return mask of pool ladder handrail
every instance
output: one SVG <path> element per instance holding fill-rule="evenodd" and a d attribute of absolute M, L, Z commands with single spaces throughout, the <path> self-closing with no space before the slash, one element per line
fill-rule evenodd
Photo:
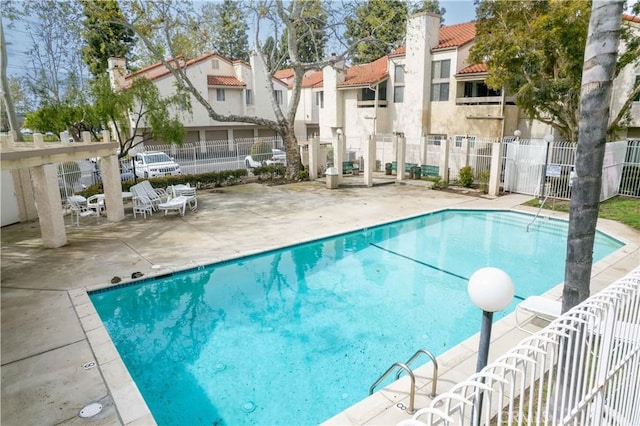
<path fill-rule="evenodd" d="M 407 411 L 408 414 L 414 414 L 416 411 L 414 406 L 415 400 L 415 376 L 411 369 L 406 365 L 400 362 L 396 362 L 386 370 L 370 388 L 369 391 L 369 395 L 372 395 L 375 388 L 377 386 L 397 367 L 398 367 L 407 372 L 411 380 L 411 384 L 409 404 Z"/>
<path fill-rule="evenodd" d="M 396 374 L 396 380 L 399 380 L 402 370 L 406 371 L 409 376 L 411 381 L 411 385 L 409 405 L 407 412 L 409 414 L 414 414 L 416 410 L 414 406 L 415 400 L 415 393 L 416 389 L 415 382 L 415 376 L 409 365 L 414 361 L 422 354 L 427 355 L 433 363 L 434 369 L 434 376 L 432 382 L 432 393 L 427 396 L 432 399 L 436 396 L 436 394 L 438 375 L 438 366 L 436 358 L 431 352 L 425 349 L 419 349 L 406 363 L 396 362 L 386 371 L 384 372 L 370 388 L 369 395 L 373 394 L 374 389 L 397 367 L 399 368 Z"/>
<path fill-rule="evenodd" d="M 433 375 L 432 386 L 432 390 L 431 394 L 426 395 L 431 399 L 435 398 L 436 394 L 438 377 L 438 364 L 435 356 L 429 351 L 425 349 L 420 349 L 415 352 L 413 356 L 407 361 L 404 363 L 408 366 L 414 361 L 422 354 L 427 356 L 432 360 L 434 370 Z M 396 372 L 396 380 L 400 379 L 401 371 Z"/>
<path fill-rule="evenodd" d="M 540 205 L 540 206 L 537 212 L 532 221 L 528 224 L 526 228 L 526 232 L 529 232 L 529 228 L 535 221 L 539 215 L 543 207 L 549 196 L 548 194 L 547 194 Z"/>

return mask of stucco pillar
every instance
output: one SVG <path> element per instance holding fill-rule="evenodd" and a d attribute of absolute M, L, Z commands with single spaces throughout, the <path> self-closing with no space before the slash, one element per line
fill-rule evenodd
<path fill-rule="evenodd" d="M 313 181 L 318 178 L 319 161 L 319 136 L 315 135 L 309 142 L 308 149 L 309 149 L 308 154 L 309 155 L 308 162 L 309 179 Z"/>
<path fill-rule="evenodd" d="M 427 163 L 427 137 L 425 136 L 421 136 L 420 139 L 420 165 L 426 165 Z"/>
<path fill-rule="evenodd" d="M 88 131 L 83 131 L 81 135 L 82 135 L 82 142 L 85 143 L 90 143 L 92 142 L 91 137 L 91 133 Z"/>
<path fill-rule="evenodd" d="M 364 182 L 366 186 L 371 187 L 373 186 L 373 170 L 375 169 L 376 153 L 376 141 L 374 135 L 369 135 L 365 144 L 364 155 Z"/>
<path fill-rule="evenodd" d="M 33 189 L 30 170 L 25 168 L 11 171 L 13 179 L 16 196 L 18 203 L 18 213 L 20 222 L 24 222 L 37 219 L 38 215 L 35 203 L 35 197 Z"/>
<path fill-rule="evenodd" d="M 124 220 L 124 208 L 122 196 L 121 180 L 120 175 L 119 162 L 116 154 L 103 157 L 102 156 L 101 163 L 103 186 L 105 197 L 107 219 L 111 222 L 118 222 Z"/>
<path fill-rule="evenodd" d="M 449 176 L 448 167 L 449 159 L 450 137 L 445 139 L 441 140 L 441 159 L 439 167 L 440 167 L 440 174 L 442 181 L 447 182 L 449 181 Z"/>
<path fill-rule="evenodd" d="M 342 183 L 343 174 L 342 171 L 342 162 L 344 161 L 345 151 L 345 145 L 343 135 L 340 133 L 338 133 L 336 138 L 334 141 L 334 165 L 338 170 L 338 184 Z"/>
<path fill-rule="evenodd" d="M 397 165 L 396 176 L 396 181 L 400 182 L 405 180 L 405 173 L 406 151 L 406 139 L 402 136 L 398 136 L 397 139 L 397 151 L 396 149 L 397 154 L 396 161 Z"/>
<path fill-rule="evenodd" d="M 56 167 L 52 164 L 45 165 L 32 168 L 32 172 L 33 186 L 44 248 L 55 248 L 63 246 L 67 243 L 60 193 L 57 182 L 57 172 Z"/>
<path fill-rule="evenodd" d="M 470 140 L 467 134 L 462 140 L 464 156 L 464 167 L 469 166 L 470 146 Z"/>
<path fill-rule="evenodd" d="M 488 194 L 492 196 L 498 196 L 500 187 L 500 180 L 502 163 L 503 149 L 503 143 L 497 142 L 492 144 L 490 171 L 490 176 L 488 186 Z"/>

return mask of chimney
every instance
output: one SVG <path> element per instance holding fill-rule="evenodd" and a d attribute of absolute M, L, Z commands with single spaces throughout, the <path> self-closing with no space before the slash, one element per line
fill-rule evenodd
<path fill-rule="evenodd" d="M 114 57 L 108 59 L 108 70 L 111 88 L 115 91 L 118 91 L 125 87 L 125 77 L 127 73 L 126 66 L 126 60 L 123 58 L 112 58 Z"/>

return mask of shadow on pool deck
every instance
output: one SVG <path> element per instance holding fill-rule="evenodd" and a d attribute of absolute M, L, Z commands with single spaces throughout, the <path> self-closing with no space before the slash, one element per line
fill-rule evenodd
<path fill-rule="evenodd" d="M 147 276 L 236 257 L 328 236 L 445 208 L 519 209 L 525 211 L 536 211 L 519 205 L 530 197 L 510 194 L 492 200 L 430 190 L 424 181 L 408 181 L 403 185 L 386 185 L 364 188 L 345 185 L 330 191 L 320 182 L 306 182 L 272 187 L 251 184 L 198 192 L 198 210 L 182 217 L 172 214 L 133 219 L 130 207 L 126 208 L 126 220 L 112 224 L 104 218 L 82 218 L 80 227 L 69 225 L 71 219 L 66 216 L 68 245 L 57 249 L 43 249 L 37 221 L 2 227 L 1 301 L 2 425 L 83 424 L 89 420 L 78 418 L 79 411 L 89 403 L 100 402 L 104 409 L 90 420 L 90 424 L 151 424 L 154 420 L 143 405 L 136 403 L 136 386 L 113 386 L 127 381 L 127 372 L 111 366 L 119 359 L 90 309 L 85 289 L 108 285 L 115 276 L 126 282 L 137 271 Z M 614 258 L 607 258 L 594 268 L 596 286 L 605 286 L 637 266 L 639 233 L 614 222 L 602 220 L 601 229 L 615 237 L 631 243 Z M 334 423 L 394 423 L 407 417 L 403 412 L 385 409 L 395 397 L 379 392 L 374 397 L 375 407 L 336 417 Z M 451 368 L 451 373 L 443 381 L 466 378 L 466 372 Z"/>

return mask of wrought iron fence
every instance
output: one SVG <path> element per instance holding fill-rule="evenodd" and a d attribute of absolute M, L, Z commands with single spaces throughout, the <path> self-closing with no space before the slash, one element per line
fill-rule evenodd
<path fill-rule="evenodd" d="M 520 342 L 515 348 L 463 382 L 456 385 L 448 392 L 435 397 L 430 406 L 420 410 L 404 425 L 489 425 L 528 425 L 532 424 L 577 425 L 640 425 L 640 298 L 640 266 L 601 292 L 589 298 L 554 321 L 546 328 Z"/>

